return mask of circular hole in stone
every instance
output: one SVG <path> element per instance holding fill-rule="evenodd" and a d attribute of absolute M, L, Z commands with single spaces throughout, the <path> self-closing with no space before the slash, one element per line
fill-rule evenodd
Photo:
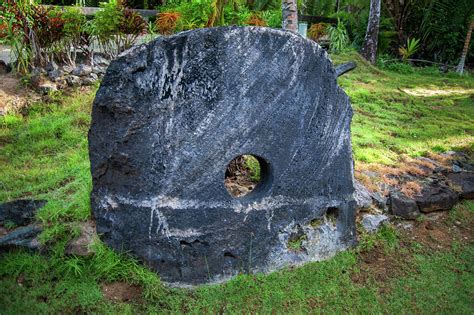
<path fill-rule="evenodd" d="M 263 176 L 263 172 L 265 168 L 264 160 L 254 155 L 239 155 L 232 160 L 227 166 L 225 177 L 225 184 L 226 188 L 231 195 L 235 197 L 242 197 L 252 192 L 261 181 Z"/>

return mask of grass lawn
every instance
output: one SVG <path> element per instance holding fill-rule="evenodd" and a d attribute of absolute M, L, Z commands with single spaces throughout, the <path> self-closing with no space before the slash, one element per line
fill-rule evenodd
<path fill-rule="evenodd" d="M 94 245 L 96 255 L 86 258 L 64 255 L 66 242 L 79 233 L 78 224 L 90 218 L 89 194 L 91 185 L 86 136 L 90 120 L 90 108 L 97 87 L 67 95 L 51 95 L 49 101 L 33 104 L 21 114 L 0 117 L 0 202 L 20 198 L 45 198 L 49 202 L 36 216 L 46 228 L 40 239 L 52 249 L 44 255 L 15 251 L 0 257 L 0 314 L 93 312 L 102 313 L 224 312 L 233 313 L 299 313 L 303 312 L 326 313 L 449 313 L 466 314 L 474 312 L 474 250 L 473 241 L 474 203 L 466 201 L 444 216 L 437 235 L 418 235 L 414 237 L 402 229 L 389 225 L 374 235 L 361 234 L 359 244 L 355 249 L 341 253 L 327 261 L 287 269 L 267 275 L 241 275 L 223 285 L 202 286 L 194 290 L 165 288 L 157 276 L 130 258 L 118 255 L 98 241 Z M 408 158 L 451 150 L 462 150 L 471 154 L 474 150 L 474 80 L 473 76 L 441 75 L 431 69 L 415 70 L 401 66 L 398 72 L 384 71 L 363 63 L 355 53 L 334 56 L 335 63 L 356 59 L 360 67 L 337 80 L 351 98 L 354 109 L 352 128 L 354 156 L 357 170 L 383 165 L 398 167 Z M 126 301 L 114 301 L 104 294 L 104 287 L 120 282 L 136 293 Z M 420 232 L 429 220 L 425 218 L 415 223 Z M 460 224 L 458 229 L 453 222 Z"/>

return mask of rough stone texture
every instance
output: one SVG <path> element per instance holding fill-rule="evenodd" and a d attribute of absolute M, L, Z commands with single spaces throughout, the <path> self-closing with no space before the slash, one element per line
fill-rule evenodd
<path fill-rule="evenodd" d="M 89 66 L 84 64 L 80 64 L 73 70 L 72 70 L 71 74 L 77 76 L 86 76 L 90 74 L 92 72 L 92 68 Z"/>
<path fill-rule="evenodd" d="M 43 230 L 39 227 L 34 225 L 27 225 L 29 226 L 20 227 L 16 229 L 4 236 L 0 238 L 0 249 L 15 247 L 19 247 L 28 249 L 33 250 L 37 250 L 41 247 L 37 237 L 41 232 Z"/>
<path fill-rule="evenodd" d="M 9 221 L 13 223 L 18 226 L 22 225 L 26 225 L 32 222 L 35 216 L 36 211 L 45 205 L 48 202 L 45 200 L 38 200 L 20 199 L 0 204 L 0 224 L 4 224 Z"/>
<path fill-rule="evenodd" d="M 358 180 L 354 180 L 354 189 L 355 187 L 354 195 L 354 199 L 356 203 L 356 208 L 359 210 L 363 210 L 368 209 L 371 207 L 372 203 L 372 198 L 371 194 L 365 186 L 361 184 Z"/>
<path fill-rule="evenodd" d="M 406 219 L 416 219 L 421 214 L 417 204 L 414 200 L 409 198 L 402 193 L 398 192 L 391 192 L 390 197 L 390 210 L 392 214 Z"/>
<path fill-rule="evenodd" d="M 365 230 L 368 232 L 372 233 L 377 231 L 384 223 L 388 221 L 389 217 L 385 215 L 381 214 L 376 215 L 370 214 L 365 214 L 362 219 L 361 223 Z"/>
<path fill-rule="evenodd" d="M 94 252 L 91 246 L 92 243 L 97 236 L 94 222 L 89 221 L 80 224 L 79 229 L 80 227 L 80 235 L 69 242 L 66 247 L 65 252 L 67 254 L 75 255 L 80 256 L 91 256 Z"/>
<path fill-rule="evenodd" d="M 272 271 L 288 265 L 327 258 L 355 243 L 355 209 L 350 134 L 352 111 L 347 95 L 337 85 L 334 69 L 325 51 L 315 43 L 291 32 L 255 27 L 204 28 L 170 37 L 161 37 L 147 44 L 133 48 L 111 63 L 94 102 L 89 142 L 93 187 L 91 203 L 99 234 L 110 247 L 134 254 L 159 273 L 163 280 L 178 285 L 188 285 L 225 280 L 242 271 Z M 253 154 L 259 158 L 262 168 L 262 180 L 252 192 L 241 198 L 233 198 L 223 185 L 227 163 L 241 154 Z M 306 234 L 301 251 L 295 252 L 288 248 L 288 241 L 296 232 Z"/>
<path fill-rule="evenodd" d="M 420 211 L 425 213 L 430 212 L 442 210 L 449 210 L 458 202 L 458 197 L 456 193 L 446 185 L 439 182 L 435 182 L 422 188 L 421 194 L 415 197 L 416 202 Z"/>
<path fill-rule="evenodd" d="M 63 76 L 63 72 L 59 69 L 54 69 L 56 70 L 49 71 L 48 74 L 49 79 L 54 82 L 58 80 Z"/>
<path fill-rule="evenodd" d="M 71 75 L 66 78 L 66 80 L 67 84 L 72 87 L 79 86 L 81 85 L 81 80 L 78 76 L 72 75 Z"/>
<path fill-rule="evenodd" d="M 461 198 L 468 199 L 474 199 L 474 173 L 469 172 L 466 172 L 462 173 L 452 173 L 448 175 L 448 180 L 455 185 L 460 188 L 460 194 Z"/>

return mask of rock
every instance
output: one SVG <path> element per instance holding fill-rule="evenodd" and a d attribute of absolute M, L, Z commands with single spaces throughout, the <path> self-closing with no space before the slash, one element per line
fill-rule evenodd
<path fill-rule="evenodd" d="M 87 76 L 92 73 L 92 69 L 90 66 L 83 64 L 81 64 L 75 68 L 71 73 L 72 75 L 79 76 Z"/>
<path fill-rule="evenodd" d="M 74 69 L 73 67 L 68 65 L 64 65 L 62 68 L 62 71 L 67 74 L 70 74 Z"/>
<path fill-rule="evenodd" d="M 452 168 L 452 172 L 457 173 L 459 173 L 463 171 L 463 170 L 459 165 L 453 164 Z"/>
<path fill-rule="evenodd" d="M 76 87 L 81 85 L 81 80 L 78 76 L 72 75 L 68 76 L 67 75 L 66 80 L 67 84 L 71 87 Z"/>
<path fill-rule="evenodd" d="M 48 72 L 48 76 L 51 81 L 55 82 L 60 79 L 61 79 L 63 74 L 61 70 L 57 69 L 53 70 Z"/>
<path fill-rule="evenodd" d="M 372 199 L 371 194 L 365 186 L 361 184 L 358 180 L 354 180 L 354 189 L 355 187 L 354 195 L 354 199 L 356 203 L 356 206 L 357 210 L 365 210 L 370 208 L 372 204 Z"/>
<path fill-rule="evenodd" d="M 457 173 L 460 172 L 466 171 L 467 172 L 474 172 L 474 165 L 471 164 L 460 160 L 458 160 L 453 162 L 452 171 Z"/>
<path fill-rule="evenodd" d="M 20 227 L 16 229 L 4 236 L 0 237 L 0 248 L 19 247 L 28 249 L 33 250 L 39 250 L 40 246 L 37 236 L 41 233 L 42 229 L 35 225 L 30 225 L 28 226 Z"/>
<path fill-rule="evenodd" d="M 94 73 L 100 76 L 105 74 L 106 72 L 106 68 L 100 66 L 96 66 L 95 68 L 94 66 L 93 73 Z"/>
<path fill-rule="evenodd" d="M 452 173 L 448 175 L 448 180 L 453 184 L 458 187 L 459 187 L 460 197 L 466 199 L 474 199 L 474 173 L 468 172 L 465 172 L 461 173 Z"/>
<path fill-rule="evenodd" d="M 421 215 L 417 204 L 414 200 L 409 198 L 400 192 L 390 192 L 390 210 L 393 215 L 406 219 L 415 219 Z"/>
<path fill-rule="evenodd" d="M 94 66 L 96 66 L 106 68 L 109 66 L 110 62 L 109 60 L 97 54 L 95 54 L 93 58 L 93 62 Z"/>
<path fill-rule="evenodd" d="M 371 195 L 372 199 L 378 209 L 385 210 L 387 209 L 387 197 L 378 192 L 372 192 Z"/>
<path fill-rule="evenodd" d="M 4 224 L 9 221 L 13 223 L 18 226 L 30 224 L 34 219 L 37 210 L 43 207 L 47 202 L 46 200 L 36 200 L 20 199 L 0 204 L 0 224 Z"/>
<path fill-rule="evenodd" d="M 49 72 L 54 71 L 59 69 L 59 66 L 53 61 L 48 63 L 47 63 L 45 67 L 44 68 L 45 71 L 49 73 Z"/>
<path fill-rule="evenodd" d="M 375 232 L 386 222 L 388 221 L 389 217 L 385 215 L 381 214 L 376 215 L 370 214 L 364 214 L 361 223 L 363 227 L 366 231 L 370 233 Z"/>
<path fill-rule="evenodd" d="M 97 240 L 97 236 L 94 222 L 89 221 L 80 224 L 80 235 L 76 238 L 69 242 L 65 249 L 65 253 L 67 254 L 81 256 L 89 256 L 95 253 L 91 246 L 91 245 L 96 238 Z"/>
<path fill-rule="evenodd" d="M 434 211 L 443 210 L 449 210 L 457 203 L 458 199 L 457 194 L 445 184 L 438 182 L 433 182 L 423 188 L 420 194 L 415 197 L 416 202 L 420 211 L 425 213 Z"/>
<path fill-rule="evenodd" d="M 40 94 L 47 95 L 54 91 L 57 91 L 57 85 L 52 82 L 47 81 L 40 83 L 37 87 L 37 89 Z"/>
<path fill-rule="evenodd" d="M 39 68 L 34 68 L 30 73 L 30 82 L 34 87 L 38 87 L 42 80 L 42 76 L 41 71 Z"/>
<path fill-rule="evenodd" d="M 161 279 L 179 285 L 189 285 L 226 280 L 239 273 L 244 265 L 253 272 L 268 272 L 289 265 L 324 259 L 355 244 L 355 210 L 350 133 L 352 110 L 347 95 L 338 87 L 333 67 L 325 51 L 314 42 L 288 31 L 256 27 L 220 27 L 194 30 L 167 37 L 163 36 L 146 44 L 134 47 L 112 61 L 98 91 L 93 105 L 89 144 L 93 187 L 91 202 L 98 233 L 106 244 L 119 251 L 130 252 L 160 274 Z M 259 160 L 262 180 L 253 191 L 241 198 L 232 197 L 224 186 L 224 174 L 230 161 L 241 154 L 252 154 Z M 296 252 L 289 247 L 290 236 L 298 229 L 304 230 L 306 236 L 301 239 L 301 250 Z"/>
<path fill-rule="evenodd" d="M 90 73 L 88 76 L 83 78 L 82 81 L 83 85 L 93 85 L 98 79 L 98 78 L 97 74 L 93 73 Z"/>
<path fill-rule="evenodd" d="M 12 69 L 10 65 L 6 63 L 2 60 L 0 60 L 0 75 L 3 75 L 8 73 L 11 72 Z"/>

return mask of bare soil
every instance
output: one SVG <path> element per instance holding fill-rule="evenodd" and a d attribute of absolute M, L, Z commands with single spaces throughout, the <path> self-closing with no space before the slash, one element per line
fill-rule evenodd
<path fill-rule="evenodd" d="M 102 292 L 105 298 L 110 301 L 118 303 L 121 302 L 139 302 L 141 298 L 142 292 L 142 288 L 138 286 L 129 284 L 124 282 L 112 282 L 114 283 L 102 284 Z"/>
<path fill-rule="evenodd" d="M 411 249 L 415 243 L 422 244 L 427 251 L 437 251 L 450 250 L 453 242 L 458 242 L 469 243 L 474 241 L 474 220 L 470 219 L 462 221 L 453 220 L 449 216 L 449 211 L 429 213 L 424 221 L 405 221 L 401 220 L 395 223 L 401 238 L 399 246 L 396 250 L 387 253 L 385 249 L 380 246 L 376 246 L 370 250 L 361 252 L 359 256 L 358 266 L 361 271 L 353 274 L 352 279 L 354 282 L 362 285 L 373 280 L 382 283 L 392 279 L 406 275 L 411 272 L 410 265 L 410 261 L 412 257 Z M 386 290 L 382 285 L 380 290 Z"/>
<path fill-rule="evenodd" d="M 18 77 L 12 74 L 8 74 L 4 75 L 0 75 L 0 116 L 4 115 L 8 112 L 21 110 L 20 109 L 28 104 L 28 100 L 32 93 L 26 87 L 22 85 Z"/>

